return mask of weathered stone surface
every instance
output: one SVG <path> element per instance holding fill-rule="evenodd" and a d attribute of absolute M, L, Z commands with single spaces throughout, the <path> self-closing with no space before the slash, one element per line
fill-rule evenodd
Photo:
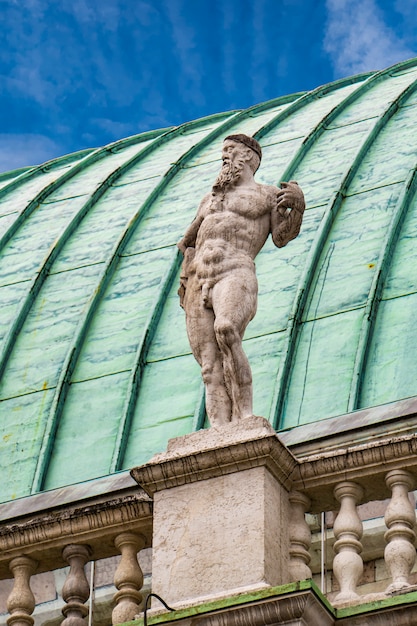
<path fill-rule="evenodd" d="M 68 543 L 72 543 L 76 539 L 83 543 L 88 543 L 93 549 L 94 558 L 104 558 L 118 554 L 114 544 L 114 538 L 123 531 L 135 531 L 145 535 L 150 545 L 152 518 L 152 504 L 144 493 L 136 488 L 127 495 L 111 497 L 107 499 L 102 498 L 85 503 L 81 506 L 70 506 L 48 511 L 0 525 L 0 578 L 9 578 L 8 562 L 14 557 L 24 553 L 31 556 L 39 563 L 37 571 L 41 572 L 59 568 L 65 566 L 65 561 L 62 556 L 62 549 Z"/>
<path fill-rule="evenodd" d="M 40 574 L 36 574 L 31 577 L 31 587 L 35 600 L 36 604 L 48 602 L 56 599 L 57 595 L 55 585 L 55 580 L 53 572 L 47 572 Z M 7 612 L 7 599 L 13 587 L 13 579 L 5 580 L 0 581 L 0 615 Z"/>
<path fill-rule="evenodd" d="M 407 434 L 402 436 L 388 438 L 366 444 L 352 445 L 346 448 L 307 456 L 299 460 L 299 480 L 295 481 L 294 488 L 307 494 L 312 502 L 311 512 L 319 512 L 323 510 L 337 510 L 337 503 L 332 492 L 335 486 L 344 479 L 357 482 L 364 490 L 363 502 L 386 499 L 390 496 L 390 491 L 385 483 L 385 476 L 387 472 L 396 469 L 404 469 L 417 477 L 417 434 Z"/>
<path fill-rule="evenodd" d="M 166 452 L 155 457 L 149 464 L 132 470 L 132 475 L 146 491 L 154 496 L 153 575 L 153 592 L 160 594 L 171 606 L 229 595 L 238 591 L 261 588 L 289 582 L 289 492 L 297 462 L 279 440 L 265 419 L 252 416 L 238 424 L 228 424 L 217 431 L 209 429 L 170 442 Z"/>
<path fill-rule="evenodd" d="M 194 454 L 198 451 L 203 451 L 218 447 L 223 447 L 229 445 L 270 436 L 276 436 L 275 430 L 267 420 L 259 416 L 251 416 L 245 420 L 206 430 L 202 430 L 169 440 L 166 451 L 156 455 L 151 459 L 152 462 L 163 459 L 168 455 L 172 458 Z"/>
<path fill-rule="evenodd" d="M 192 626 L 242 626 L 247 623 L 253 626 L 271 626 L 281 624 L 289 624 L 293 626 L 331 626 L 335 623 L 334 619 L 314 597 L 306 594 L 285 597 L 279 600 L 262 604 L 258 604 L 216 614 L 208 617 L 192 620 Z"/>
<path fill-rule="evenodd" d="M 313 576 L 309 565 L 311 558 L 309 552 L 311 544 L 311 532 L 305 517 L 305 512 L 309 509 L 310 503 L 309 499 L 298 491 L 291 491 L 289 495 L 290 507 L 290 526 L 289 537 L 290 543 L 289 552 L 290 558 L 289 565 L 290 581 L 296 581 L 309 579 Z"/>
<path fill-rule="evenodd" d="M 253 416 L 236 424 L 228 424 L 220 428 L 199 431 L 170 441 L 166 452 L 157 455 L 147 464 L 132 470 L 132 475 L 144 490 L 151 495 L 160 490 L 261 466 L 266 466 L 273 475 L 289 490 L 293 481 L 297 476 L 298 462 L 281 442 L 268 422 L 260 417 Z"/>
<path fill-rule="evenodd" d="M 10 614 L 7 620 L 8 626 L 32 626 L 34 622 L 32 615 L 35 605 L 35 599 L 30 584 L 31 575 L 36 571 L 37 563 L 32 559 L 24 555 L 13 558 L 9 566 L 14 578 L 14 585 L 7 601 L 7 608 Z"/>
<path fill-rule="evenodd" d="M 155 494 L 154 513 L 153 568 L 153 590 L 173 606 L 186 601 L 198 601 L 216 597 L 221 597 L 247 589 L 256 589 L 288 582 L 288 511 L 287 494 L 264 467 L 256 468 L 166 490 Z"/>
<path fill-rule="evenodd" d="M 393 607 L 388 610 L 383 608 L 360 615 L 351 615 L 345 618 L 337 619 L 336 624 L 338 626 L 415 626 L 416 622 L 416 618 L 417 606 L 415 601 L 408 606 L 402 607 L 403 606 Z"/>
<path fill-rule="evenodd" d="M 387 593 L 394 593 L 411 587 L 410 574 L 416 562 L 415 537 L 414 527 L 416 522 L 415 510 L 408 497 L 408 493 L 413 489 L 415 482 L 412 475 L 408 472 L 401 470 L 393 470 L 386 475 L 386 482 L 392 491 L 392 496 L 385 513 L 385 522 L 388 529 L 384 536 L 387 542 L 384 554 L 385 560 L 393 580 L 387 589 Z"/>
<path fill-rule="evenodd" d="M 145 537 L 129 532 L 125 532 L 117 536 L 115 540 L 115 544 L 121 554 L 121 559 L 115 572 L 114 579 L 114 583 L 118 591 L 114 598 L 115 606 L 112 613 L 112 624 L 122 624 L 133 619 L 138 612 L 143 598 L 140 591 L 143 585 L 143 573 L 138 562 L 138 552 L 142 549 L 146 542 Z"/>
<path fill-rule="evenodd" d="M 357 513 L 357 503 L 363 495 L 363 489 L 354 482 L 343 481 L 335 487 L 335 496 L 340 503 L 340 510 L 334 523 L 334 533 L 336 540 L 334 546 L 335 556 L 333 562 L 333 570 L 339 583 L 340 591 L 335 599 L 338 603 L 347 602 L 358 599 L 357 586 L 363 573 L 363 561 L 360 555 L 362 548 L 361 540 L 363 532 L 363 525 Z"/>
<path fill-rule="evenodd" d="M 72 544 L 68 544 L 63 551 L 63 557 L 70 567 L 67 577 L 62 589 L 62 597 L 66 604 L 62 607 L 62 612 L 65 617 L 62 623 L 65 626 L 86 626 L 85 618 L 88 613 L 88 608 L 85 604 L 90 594 L 90 587 L 85 572 L 85 565 L 91 557 L 91 550 L 89 546 Z"/>
<path fill-rule="evenodd" d="M 249 598 L 249 596 L 237 596 L 229 598 L 224 604 L 220 600 L 215 608 L 211 603 L 206 607 L 194 607 L 194 615 L 181 617 L 181 613 L 175 615 L 175 621 L 170 621 L 165 614 L 162 622 L 168 626 L 175 623 L 181 626 L 271 626 L 281 624 L 287 624 L 293 626 L 333 626 L 336 622 L 333 614 L 325 605 L 322 599 L 312 588 L 308 588 L 308 583 L 304 583 L 304 588 L 294 590 L 288 594 L 281 590 L 279 595 L 272 594 L 261 598 L 264 592 L 251 594 L 250 601 L 243 602 L 242 598 Z"/>

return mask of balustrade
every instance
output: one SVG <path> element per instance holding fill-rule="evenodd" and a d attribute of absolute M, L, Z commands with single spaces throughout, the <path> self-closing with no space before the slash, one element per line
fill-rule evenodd
<path fill-rule="evenodd" d="M 336 486 L 334 490 L 335 497 L 341 504 L 340 510 L 335 521 L 333 530 L 336 538 L 334 549 L 336 555 L 333 562 L 333 570 L 340 586 L 340 592 L 335 600 L 342 602 L 353 600 L 358 597 L 356 590 L 358 583 L 363 571 L 363 563 L 360 553 L 362 549 L 361 539 L 363 530 L 362 523 L 357 512 L 357 505 L 363 496 L 363 489 L 355 482 L 344 481 Z"/>
<path fill-rule="evenodd" d="M 322 456 L 318 454 L 301 460 L 289 484 L 289 530 L 282 536 L 290 536 L 287 547 L 281 544 L 280 549 L 288 549 L 290 582 L 312 578 L 312 568 L 316 574 L 320 567 L 316 557 L 311 565 L 310 557 L 321 548 L 311 549 L 311 532 L 305 514 L 332 511 L 341 506 L 334 523 L 334 559 L 326 558 L 328 570 L 332 569 L 341 591 L 330 596 L 336 605 L 361 603 L 359 582 L 363 571 L 362 548 L 368 551 L 368 560 L 384 558 L 391 581 L 385 591 L 378 585 L 379 596 L 407 591 L 414 582 L 411 574 L 415 561 L 415 511 L 408 494 L 414 489 L 417 472 L 417 436 L 404 436 L 398 440 L 353 446 L 351 450 L 336 451 Z M 84 568 L 89 559 L 99 560 L 121 554 L 114 576 L 115 593 L 113 600 L 112 624 L 117 625 L 132 620 L 141 611 L 143 576 L 137 557 L 139 550 L 151 545 L 152 527 L 152 503 L 147 495 L 129 486 L 123 494 L 116 492 L 109 500 L 101 496 L 84 506 L 61 508 L 49 516 L 43 511 L 14 526 L 2 524 L 0 536 L 0 578 L 14 577 L 14 585 L 8 599 L 8 626 L 33 626 L 34 596 L 31 589 L 31 577 L 36 572 L 45 572 L 69 564 L 69 573 L 62 589 L 64 626 L 85 626 L 88 610 L 86 604 L 90 591 Z M 378 547 L 373 536 L 372 553 L 378 554 L 370 557 L 366 533 L 362 543 L 363 525 L 358 514 L 358 505 L 363 502 L 383 501 L 390 497 L 385 513 L 386 529 L 378 530 Z M 374 592 L 368 585 L 367 592 Z"/>
<path fill-rule="evenodd" d="M 139 592 L 143 584 L 143 574 L 137 559 L 137 553 L 144 547 L 146 539 L 143 536 L 128 532 L 117 535 L 114 544 L 121 553 L 121 559 L 114 577 L 114 584 L 118 590 L 114 597 L 116 604 L 112 614 L 112 622 L 114 625 L 123 623 L 134 619 L 135 615 L 139 613 L 143 595 Z"/>
<path fill-rule="evenodd" d="M 7 607 L 10 614 L 7 620 L 8 626 L 32 626 L 34 622 L 32 615 L 35 605 L 35 599 L 30 586 L 30 578 L 36 569 L 37 563 L 29 557 L 23 555 L 14 558 L 10 563 L 9 567 L 14 577 L 14 585 L 7 602 Z"/>
<path fill-rule="evenodd" d="M 415 488 L 415 479 L 412 473 L 401 469 L 389 470 L 385 477 L 385 482 L 391 493 L 384 517 L 387 529 L 384 535 L 387 544 L 383 554 L 388 572 L 392 580 L 385 591 L 385 595 L 407 591 L 410 587 L 415 589 L 415 582 L 410 581 L 411 573 L 416 561 L 415 534 L 416 511 L 409 498 L 409 492 Z M 334 555 L 332 569 L 341 591 L 334 596 L 334 602 L 338 605 L 346 603 L 352 604 L 359 600 L 358 584 L 363 572 L 362 545 L 363 524 L 358 514 L 357 508 L 364 496 L 364 489 L 353 481 L 342 481 L 334 487 L 334 497 L 341 505 L 333 526 L 333 533 L 336 540 L 333 545 Z M 291 580 L 299 580 L 303 571 L 306 579 L 310 570 L 308 566 L 309 559 L 306 555 L 309 542 L 307 533 L 300 534 L 305 523 L 305 515 L 309 510 L 308 499 L 303 493 L 291 492 L 289 498 L 292 508 L 289 549 Z"/>
<path fill-rule="evenodd" d="M 392 582 L 387 589 L 387 593 L 392 593 L 410 587 L 409 577 L 416 559 L 416 551 L 414 546 L 415 534 L 413 528 L 415 524 L 415 511 L 408 497 L 408 492 L 414 488 L 414 478 L 409 472 L 401 470 L 393 470 L 388 472 L 385 479 L 387 486 L 392 490 L 392 496 L 385 513 L 385 522 L 388 529 L 385 534 L 387 544 L 384 554 L 386 564 L 392 578 Z"/>
<path fill-rule="evenodd" d="M 137 559 L 138 552 L 146 545 L 146 539 L 143 535 L 130 532 L 125 532 L 115 536 L 114 545 L 121 554 L 121 558 L 114 575 L 114 583 L 117 589 L 113 599 L 114 608 L 112 614 L 112 624 L 117 625 L 134 619 L 136 615 L 140 612 L 143 598 L 141 592 L 143 584 L 143 573 Z M 92 550 L 88 545 L 68 544 L 62 551 L 63 558 L 69 565 L 69 570 L 62 588 L 62 597 L 65 603 L 62 612 L 65 618 L 62 623 L 63 626 L 86 626 L 86 618 L 88 614 L 86 603 L 91 593 L 85 571 L 85 566 L 92 556 Z M 31 576 L 36 572 L 37 562 L 30 557 L 22 555 L 11 560 L 9 567 L 14 577 L 14 585 L 7 602 L 7 607 L 10 614 L 7 620 L 8 626 L 33 626 L 34 620 L 32 616 L 35 605 L 35 599 L 31 589 L 30 582 Z"/>
<path fill-rule="evenodd" d="M 86 577 L 84 567 L 91 555 L 91 551 L 90 546 L 71 544 L 65 547 L 63 551 L 63 558 L 70 564 L 70 569 L 62 590 L 62 596 L 66 604 L 62 610 L 62 612 L 65 617 L 61 626 L 86 626 L 85 618 L 88 613 L 88 609 L 85 605 L 90 593 L 89 584 Z"/>
<path fill-rule="evenodd" d="M 32 615 L 35 603 L 30 584 L 31 574 L 63 569 L 68 563 L 69 571 L 62 588 L 64 626 L 86 626 L 86 618 L 88 611 L 86 604 L 90 591 L 84 568 L 89 560 L 99 561 L 122 554 L 121 563 L 116 573 L 115 580 L 117 591 L 114 598 L 115 608 L 115 618 L 119 623 L 130 610 L 129 619 L 139 611 L 141 601 L 140 590 L 143 578 L 136 559 L 136 551 L 152 544 L 152 502 L 148 495 L 136 485 L 127 472 L 95 481 L 92 496 L 86 499 L 85 485 L 70 487 L 26 499 L 23 508 L 21 501 L 7 503 L 0 512 L 3 520 L 0 524 L 0 580 L 14 578 L 14 585 L 9 595 L 7 605 L 10 614 L 7 620 L 8 626 L 32 626 L 34 622 Z M 107 585 L 112 582 L 110 574 Z"/>
<path fill-rule="evenodd" d="M 292 581 L 304 580 L 312 577 L 312 573 L 308 565 L 311 559 L 309 552 L 311 541 L 311 532 L 305 518 L 305 514 L 310 505 L 310 499 L 300 492 L 296 491 L 291 491 L 289 497 L 291 506 L 290 521 L 290 531 L 289 536 L 290 542 L 289 553 L 290 557 L 289 566 L 290 575 Z"/>

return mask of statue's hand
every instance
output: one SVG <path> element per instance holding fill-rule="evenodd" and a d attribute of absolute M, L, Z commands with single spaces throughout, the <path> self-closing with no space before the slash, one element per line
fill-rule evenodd
<path fill-rule="evenodd" d="M 177 244 L 177 246 L 184 255 L 186 250 L 190 247 L 194 247 L 199 229 L 204 219 L 204 213 L 202 209 L 204 209 L 206 200 L 209 195 L 207 195 L 203 200 L 199 208 L 199 212 L 193 221 L 187 229 L 183 237 Z"/>
<path fill-rule="evenodd" d="M 277 189 L 277 207 L 281 212 L 287 209 L 294 209 L 302 214 L 304 212 L 305 206 L 304 194 L 296 181 L 292 180 L 288 182 L 281 182 L 281 189 Z"/>
<path fill-rule="evenodd" d="M 276 206 L 271 212 L 271 228 L 272 238 L 275 245 L 280 248 L 286 245 L 299 234 L 305 207 L 304 195 L 296 181 L 281 182 L 281 189 L 276 189 Z"/>

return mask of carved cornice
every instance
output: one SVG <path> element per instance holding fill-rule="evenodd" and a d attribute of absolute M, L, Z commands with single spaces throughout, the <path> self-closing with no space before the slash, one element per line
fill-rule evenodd
<path fill-rule="evenodd" d="M 335 508 L 337 503 L 333 495 L 333 488 L 342 481 L 355 481 L 364 488 L 364 502 L 389 498 L 391 494 L 385 482 L 385 476 L 388 471 L 395 469 L 404 469 L 417 477 L 417 434 L 407 435 L 349 447 L 345 449 L 334 451 L 303 458 L 299 464 L 299 478 L 293 487 L 307 494 L 312 501 L 312 512 L 318 512 Z"/>
<path fill-rule="evenodd" d="M 285 596 L 264 602 L 256 603 L 193 619 L 192 626 L 245 626 L 249 624 L 253 626 L 273 626 L 279 624 L 290 623 L 295 626 L 302 626 L 306 624 L 310 626 L 333 626 L 335 622 L 333 617 L 323 606 L 312 592 L 308 591 Z"/>
<path fill-rule="evenodd" d="M 299 588 L 285 593 L 283 588 L 279 595 L 273 593 L 280 588 L 264 590 L 257 599 L 257 591 L 248 599 L 237 596 L 200 606 L 188 607 L 170 614 L 165 612 L 148 616 L 148 622 L 154 626 L 170 626 L 174 624 L 181 626 L 270 626 L 290 623 L 294 626 L 333 626 L 335 622 L 334 613 L 324 599 L 311 586 L 308 581 L 304 581 Z M 143 626 L 143 619 L 138 619 L 135 623 L 139 626 Z"/>
<path fill-rule="evenodd" d="M 144 536 L 146 546 L 151 545 L 152 521 L 152 503 L 144 494 L 138 491 L 104 500 L 86 503 L 82 506 L 71 506 L 40 513 L 36 515 L 0 525 L 0 578 L 10 577 L 8 564 L 15 556 L 23 554 L 30 556 L 39 562 L 37 572 L 52 570 L 67 565 L 62 557 L 62 548 L 69 543 L 86 544 L 92 547 L 94 559 L 104 558 L 118 554 L 113 539 L 122 532 L 132 531 Z"/>
<path fill-rule="evenodd" d="M 245 432 L 245 437 L 242 437 L 240 432 L 235 433 L 235 441 L 230 437 L 224 437 L 222 432 L 216 437 L 212 430 L 195 433 L 191 436 L 180 438 L 178 446 L 175 446 L 175 439 L 171 441 L 166 453 L 159 454 L 147 464 L 133 469 L 130 474 L 151 497 L 157 491 L 250 469 L 257 467 L 266 467 L 282 486 L 289 491 L 297 475 L 298 462 L 270 428 L 265 431 L 254 429 L 250 438 L 250 427 Z M 263 418 L 255 418 L 264 422 Z M 244 440 L 236 441 L 239 437 Z"/>
<path fill-rule="evenodd" d="M 241 426 L 234 432 L 232 427 L 216 432 L 213 428 L 170 441 L 166 452 L 156 456 L 148 464 L 131 470 L 132 476 L 151 497 L 157 491 L 261 466 L 266 467 L 277 480 L 288 490 L 297 490 L 307 495 L 312 501 L 311 513 L 339 508 L 333 492 L 336 485 L 343 481 L 355 481 L 364 488 L 364 502 L 389 498 L 391 494 L 384 479 L 387 472 L 393 469 L 404 469 L 417 476 L 417 434 L 409 434 L 388 438 L 312 455 L 297 459 L 271 430 L 263 418 L 256 418 L 245 427 Z"/>
<path fill-rule="evenodd" d="M 338 626 L 413 626 L 416 622 L 416 612 L 417 608 L 415 600 L 406 606 L 402 606 L 376 607 L 380 610 L 367 611 L 362 614 L 354 615 L 349 615 L 348 617 L 337 619 L 335 623 Z"/>
<path fill-rule="evenodd" d="M 333 494 L 335 486 L 344 481 L 354 481 L 364 488 L 363 502 L 387 498 L 391 495 L 385 481 L 386 473 L 394 469 L 405 469 L 417 478 L 417 434 L 409 434 L 304 457 L 297 460 L 278 438 L 266 421 L 261 418 L 255 418 L 245 424 L 224 429 L 218 432 L 213 429 L 202 431 L 171 441 L 166 452 L 155 457 L 150 463 L 132 470 L 132 476 L 150 496 L 160 490 L 221 476 L 258 467 L 264 467 L 288 490 L 297 490 L 307 495 L 312 501 L 311 512 L 331 510 L 338 506 Z M 151 545 L 152 519 L 152 503 L 147 495 L 135 486 L 124 490 L 58 507 L 40 510 L 0 524 L 0 578 L 10 577 L 8 564 L 12 558 L 24 554 L 40 563 L 38 572 L 63 567 L 62 550 L 67 543 L 88 544 L 93 548 L 93 558 L 103 558 L 117 554 L 114 544 L 115 537 L 122 532 L 130 531 L 145 536 L 145 546 Z"/>

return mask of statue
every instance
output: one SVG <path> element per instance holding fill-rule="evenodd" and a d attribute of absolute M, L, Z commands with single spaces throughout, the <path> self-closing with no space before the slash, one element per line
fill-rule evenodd
<path fill-rule="evenodd" d="M 258 288 L 254 260 L 271 232 L 275 246 L 282 247 L 299 234 L 305 205 L 303 193 L 295 181 L 282 182 L 280 188 L 255 182 L 254 175 L 260 164 L 262 153 L 260 145 L 254 138 L 241 134 L 225 137 L 222 153 L 223 166 L 211 191 L 202 200 L 195 218 L 177 245 L 184 256 L 179 293 L 181 306 L 185 309 L 188 336 L 193 354 L 201 367 L 206 393 L 206 410 L 211 426 L 217 426 L 252 416 L 252 378 L 250 366 L 242 347 L 242 341 L 245 329 L 256 313 Z"/>

